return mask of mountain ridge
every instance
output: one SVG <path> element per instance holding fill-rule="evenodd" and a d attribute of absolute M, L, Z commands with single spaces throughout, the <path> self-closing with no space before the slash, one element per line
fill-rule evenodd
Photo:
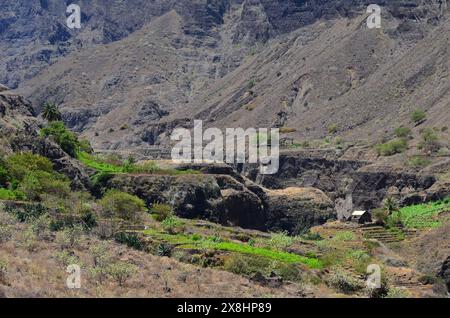
<path fill-rule="evenodd" d="M 362 138 L 371 143 L 391 137 L 398 123 L 410 126 L 409 115 L 417 107 L 430 112 L 425 126 L 444 126 L 448 119 L 445 114 L 447 94 L 445 84 L 438 82 L 447 76 L 447 40 L 432 35 L 437 32 L 448 32 L 448 19 L 446 1 L 373 1 L 382 7 L 382 28 L 369 30 L 365 23 L 369 1 L 352 0 L 318 1 L 286 1 L 248 0 L 218 1 L 153 2 L 145 5 L 142 1 L 131 1 L 125 7 L 115 0 L 107 7 L 103 0 L 90 4 L 81 0 L 84 24 L 82 29 L 70 35 L 42 31 L 38 36 L 55 44 L 46 63 L 22 63 L 37 72 L 26 72 L 26 81 L 10 79 L 24 76 L 10 64 L 2 81 L 15 87 L 20 82 L 18 92 L 31 99 L 38 111 L 43 102 L 54 102 L 62 107 L 65 122 L 73 129 L 91 139 L 96 149 L 127 149 L 147 147 L 168 147 L 170 131 L 180 125 L 190 127 L 192 118 L 201 119 L 210 127 L 279 127 L 291 132 L 286 136 L 300 141 L 338 136 L 347 139 Z M 54 1 L 45 1 L 32 7 L 44 21 L 62 10 L 61 4 Z M 14 30 L 21 30 L 19 21 L 1 20 L 6 27 L 1 33 L 0 44 L 15 37 Z M 62 17 L 58 17 L 50 29 L 60 25 Z M 398 74 L 408 74 L 409 79 L 402 80 Z M 430 42 L 440 46 L 432 50 Z M 17 8 L 8 3 L 12 13 Z M 427 95 L 430 86 L 434 91 Z"/>

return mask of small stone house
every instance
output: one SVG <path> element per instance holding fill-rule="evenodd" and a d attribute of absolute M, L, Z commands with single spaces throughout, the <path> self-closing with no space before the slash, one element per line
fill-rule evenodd
<path fill-rule="evenodd" d="M 351 222 L 359 223 L 360 224 L 371 223 L 372 221 L 371 213 L 368 211 L 354 211 L 351 216 L 350 219 Z"/>

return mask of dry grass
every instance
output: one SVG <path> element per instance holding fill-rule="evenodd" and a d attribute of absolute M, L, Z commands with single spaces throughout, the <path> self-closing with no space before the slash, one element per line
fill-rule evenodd
<path fill-rule="evenodd" d="M 263 287 L 254 283 L 243 277 L 223 271 L 199 268 L 193 265 L 184 264 L 170 258 L 153 256 L 110 241 L 105 242 L 113 262 L 126 262 L 136 266 L 139 270 L 121 287 L 114 279 L 109 278 L 100 283 L 89 276 L 88 269 L 92 267 L 94 263 L 93 256 L 89 250 L 100 242 L 96 237 L 84 235 L 73 249 L 66 249 L 69 255 L 79 263 L 81 268 L 81 280 L 82 288 L 78 290 L 71 290 L 66 287 L 66 280 L 68 276 L 62 263 L 56 256 L 63 250 L 61 244 L 53 237 L 46 241 L 33 238 L 31 249 L 29 239 L 25 236 L 27 225 L 21 224 L 14 224 L 14 235 L 10 241 L 0 244 L 0 260 L 7 264 L 7 270 L 6 281 L 0 285 L 0 293 L 4 293 L 8 297 L 189 297 L 263 297 L 267 296 L 282 297 L 297 297 L 297 286 L 285 286 L 275 289 Z"/>
<path fill-rule="evenodd" d="M 293 198 L 298 198 L 306 200 L 315 200 L 323 202 L 324 201 L 329 201 L 329 198 L 321 191 L 317 189 L 308 187 L 289 187 L 289 188 L 278 190 L 269 190 L 268 193 L 271 196 L 284 196 Z"/>

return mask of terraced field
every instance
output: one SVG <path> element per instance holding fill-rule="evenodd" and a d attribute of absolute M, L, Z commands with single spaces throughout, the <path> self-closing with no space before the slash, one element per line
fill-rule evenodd
<path fill-rule="evenodd" d="M 391 219 L 399 219 L 406 228 L 415 228 L 417 229 L 432 228 L 440 226 L 445 222 L 448 222 L 449 220 L 443 220 L 440 216 L 445 212 L 450 211 L 450 198 L 447 198 L 441 201 L 433 202 L 410 206 L 402 208 L 398 211 L 392 214 Z"/>

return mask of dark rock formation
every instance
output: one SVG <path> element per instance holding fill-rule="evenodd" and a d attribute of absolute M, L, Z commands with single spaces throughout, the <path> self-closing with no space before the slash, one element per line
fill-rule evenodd
<path fill-rule="evenodd" d="M 421 192 L 428 189 L 436 182 L 436 177 L 429 175 L 417 175 L 393 171 L 388 167 L 380 167 L 374 166 L 361 169 L 352 175 L 353 181 L 352 192 L 353 202 L 355 206 L 366 210 L 378 207 L 386 196 L 390 196 L 398 200 L 401 205 L 410 205 L 420 203 L 424 201 Z"/>
<path fill-rule="evenodd" d="M 369 162 L 310 157 L 303 154 L 284 154 L 280 156 L 280 168 L 276 174 L 263 176 L 259 175 L 258 168 L 250 165 L 245 167 L 243 173 L 251 179 L 271 189 L 281 189 L 289 187 L 311 187 L 319 189 L 326 193 L 333 202 L 339 218 L 347 218 L 353 210 L 358 209 L 368 210 L 379 207 L 387 196 L 395 198 L 402 205 L 408 205 L 427 201 L 431 199 L 441 199 L 448 195 L 448 190 L 444 185 L 432 187 L 438 181 L 432 174 L 415 174 L 407 172 L 398 171 L 390 167 L 373 165 Z"/>
<path fill-rule="evenodd" d="M 238 226 L 251 229 L 282 231 L 297 234 L 314 225 L 324 224 L 327 220 L 336 218 L 330 201 L 324 193 L 316 189 L 297 189 L 284 192 L 267 191 L 251 182 L 243 180 L 239 181 L 227 174 L 194 174 L 177 176 L 143 175 L 129 176 L 121 175 L 115 176 L 104 185 L 105 188 L 114 188 L 134 194 L 145 200 L 149 207 L 154 203 L 166 203 L 172 205 L 177 215 L 186 218 L 200 218 L 230 226 Z"/>
<path fill-rule="evenodd" d="M 445 283 L 446 283 L 448 292 L 450 293 L 450 256 L 447 258 L 442 265 L 442 267 L 438 275 L 443 279 L 444 279 Z"/>
<path fill-rule="evenodd" d="M 149 207 L 154 203 L 167 203 L 174 207 L 175 212 L 178 216 L 186 218 L 202 218 L 228 225 L 239 226 L 263 230 L 265 222 L 264 212 L 262 208 L 262 203 L 258 196 L 248 190 L 241 184 L 230 176 L 225 183 L 223 179 L 227 176 L 213 175 L 193 174 L 191 175 L 172 176 L 154 175 L 124 176 L 117 176 L 110 180 L 106 186 L 108 188 L 115 188 L 132 193 L 144 199 Z"/>
<path fill-rule="evenodd" d="M 293 235 L 297 235 L 303 233 L 313 226 L 324 224 L 326 221 L 336 219 L 332 201 L 321 191 L 313 188 L 289 188 L 284 190 L 274 190 L 268 192 L 268 200 L 267 227 L 274 231 L 286 231 Z"/>

